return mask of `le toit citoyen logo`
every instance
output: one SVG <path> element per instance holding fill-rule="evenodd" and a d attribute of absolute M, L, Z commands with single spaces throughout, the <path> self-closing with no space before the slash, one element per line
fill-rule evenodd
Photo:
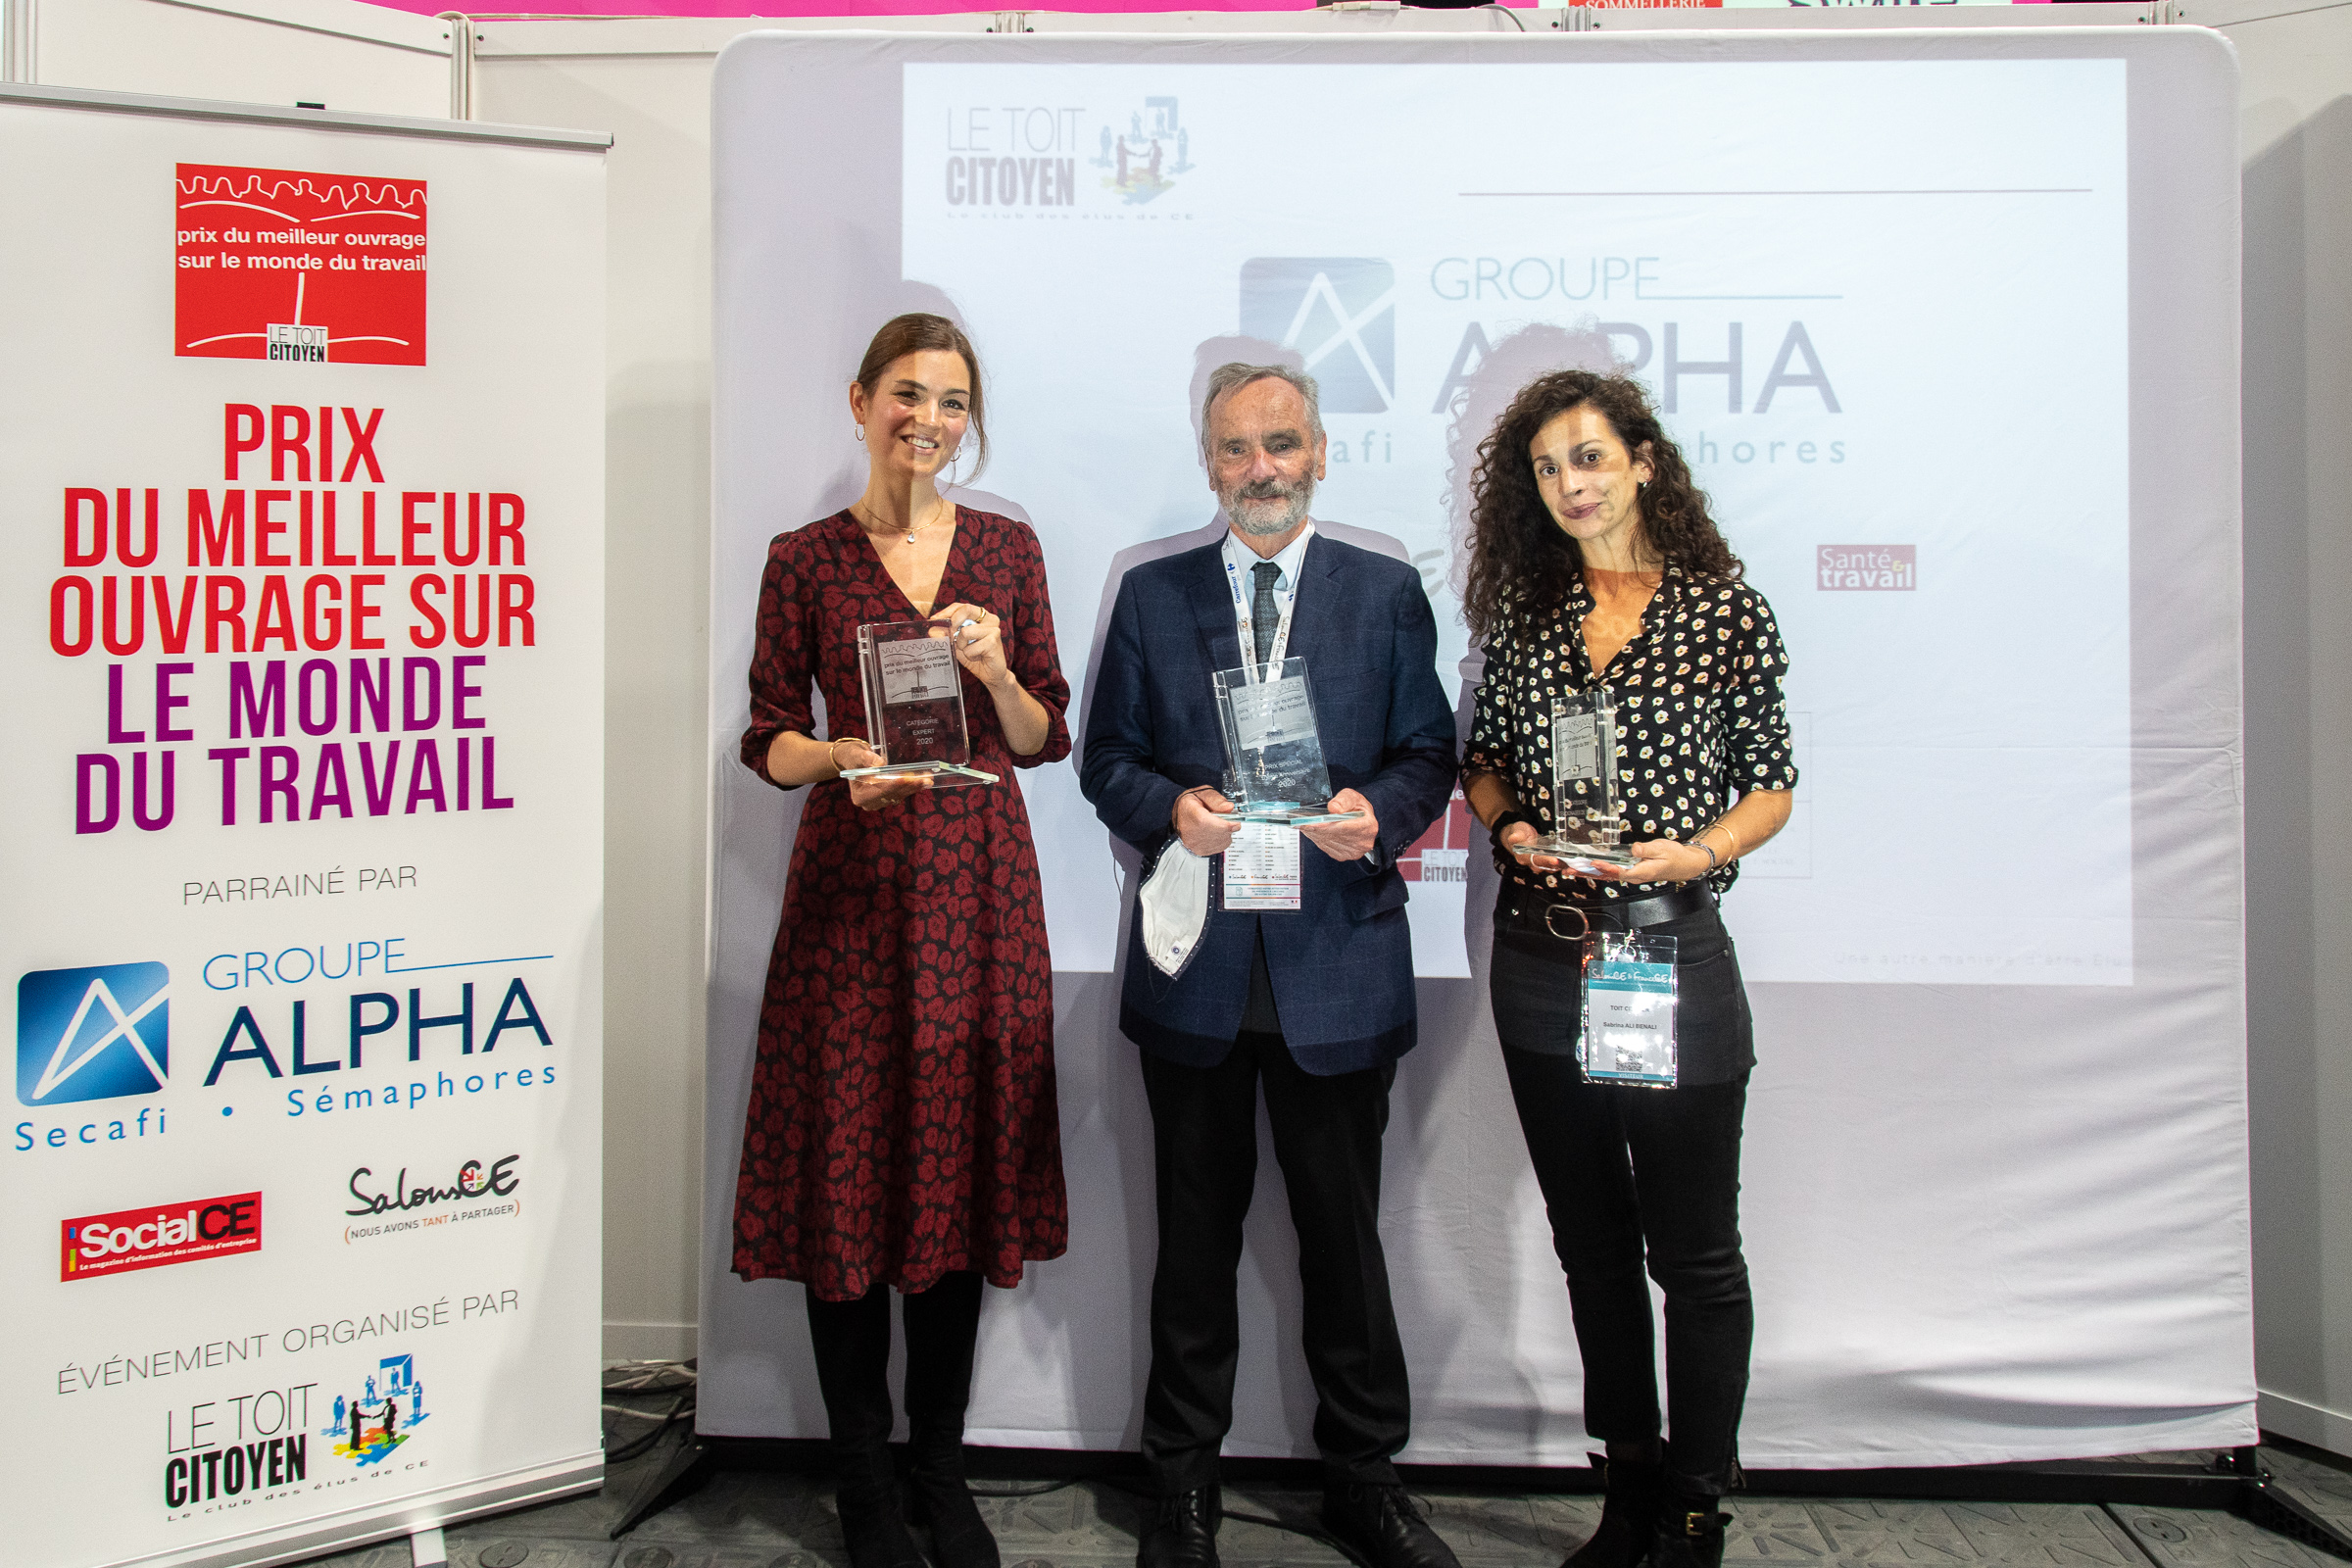
<path fill-rule="evenodd" d="M 1171 192 L 1194 168 L 1191 127 L 1181 122 L 1179 100 L 1173 95 L 1145 96 L 1094 125 L 1091 139 L 1084 127 L 1088 112 L 1077 108 L 1042 106 L 964 106 L 946 109 L 943 173 L 943 195 L 949 208 L 1053 209 L 1077 207 L 1082 169 L 1093 171 L 1090 204 L 1105 200 L 1117 207 L 1145 207 Z"/>
<path fill-rule="evenodd" d="M 168 1509 L 194 1514 L 345 1483 L 379 1468 L 408 1446 L 432 1416 L 414 1355 L 400 1352 L 351 1367 L 346 1387 L 309 1382 L 175 1406 L 167 1413 L 162 1497 Z M 421 1464 L 403 1456 L 403 1468 Z"/>

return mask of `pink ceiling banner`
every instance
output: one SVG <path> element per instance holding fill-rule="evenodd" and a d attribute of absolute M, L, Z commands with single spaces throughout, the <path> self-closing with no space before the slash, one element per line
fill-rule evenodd
<path fill-rule="evenodd" d="M 997 9 L 985 6 L 953 6 L 938 0 L 551 0 L 526 12 L 476 12 L 477 19 L 505 16 L 662 17 L 768 17 L 783 18 L 950 15 Z M 1073 13 L 1120 13 L 1313 10 L 1310 0 L 1200 0 L 1177 7 L 1157 0 L 1057 0 L 1051 10 Z M 393 8 L 430 16 L 452 10 L 451 0 L 373 0 Z M 1023 9 L 1010 3 L 1003 9 Z"/>

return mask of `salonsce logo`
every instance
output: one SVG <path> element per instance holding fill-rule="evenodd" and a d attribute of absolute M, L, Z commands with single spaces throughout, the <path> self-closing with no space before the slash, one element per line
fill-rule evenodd
<path fill-rule="evenodd" d="M 33 1106 L 158 1093 L 165 1085 L 169 1058 L 169 968 L 161 962 L 132 963 L 25 972 L 20 979 L 18 1003 L 18 1097 L 22 1104 Z"/>
<path fill-rule="evenodd" d="M 1254 258 L 1244 263 L 1240 275 L 1240 329 L 1242 333 L 1301 351 L 1305 370 L 1318 378 L 1323 413 L 1383 414 L 1395 400 L 1396 301 L 1394 271 L 1387 260 L 1363 258 Z"/>
<path fill-rule="evenodd" d="M 187 1262 L 229 1253 L 259 1250 L 263 1245 L 263 1194 L 255 1192 L 64 1220 L 61 1225 L 61 1282 Z"/>
<path fill-rule="evenodd" d="M 350 1216 L 366 1216 L 491 1196 L 504 1197 L 513 1194 L 520 1183 L 513 1168 L 519 1159 L 518 1153 L 501 1157 L 486 1167 L 480 1159 L 469 1159 L 462 1165 L 453 1184 L 445 1188 L 425 1184 L 411 1189 L 407 1184 L 407 1168 L 402 1167 L 389 1194 L 368 1189 L 380 1186 L 368 1166 L 353 1171 L 347 1188 L 356 1205 L 345 1210 Z"/>
<path fill-rule="evenodd" d="M 353 1171 L 346 1186 L 352 1203 L 343 1212 L 359 1222 L 345 1226 L 344 1239 L 347 1246 L 492 1220 L 520 1218 L 518 1154 L 509 1154 L 490 1161 L 467 1159 L 459 1168 L 453 1182 L 445 1186 L 428 1182 L 411 1187 L 405 1165 L 388 1185 L 365 1165 Z"/>

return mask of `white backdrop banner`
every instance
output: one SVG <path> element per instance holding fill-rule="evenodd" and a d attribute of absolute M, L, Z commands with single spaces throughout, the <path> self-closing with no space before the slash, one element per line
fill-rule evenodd
<path fill-rule="evenodd" d="M 2252 1434 L 2236 801 L 2234 74 L 2226 46 L 2205 33 L 2014 32 L 1405 40 L 745 38 L 721 60 L 716 100 L 717 445 L 712 726 L 717 774 L 704 1422 L 714 1431 L 817 1431 L 793 1292 L 724 1273 L 751 1042 L 794 808 L 734 764 L 760 560 L 770 536 L 847 504 L 864 478 L 841 393 L 871 328 L 899 309 L 954 313 L 986 360 L 994 462 L 972 503 L 1029 517 L 1045 544 L 1068 675 L 1083 694 L 1097 630 L 1128 566 L 1214 535 L 1193 420 L 1209 368 L 1291 354 L 1321 378 L 1332 453 L 1318 522 L 1418 564 L 1441 623 L 1441 671 L 1465 707 L 1478 673 L 1454 591 L 1477 445 L 1516 388 L 1546 368 L 1617 363 L 1646 382 L 1787 636 L 1801 784 L 1790 828 L 1748 862 L 1727 908 L 1760 1015 L 1745 1202 L 1761 1323 L 1745 1455 L 1750 1464 L 1954 1463 L 2243 1440 Z M 1415 1372 L 1417 1459 L 1563 1460 L 1583 1451 L 1573 1333 L 1523 1151 L 1485 1133 L 1513 1123 L 1482 994 L 1494 873 L 1459 801 L 1408 858 L 1425 1045 L 1402 1066 L 1386 1193 L 1391 1262 Z M 1057 989 L 1073 1249 L 993 1315 L 976 1421 L 1025 1444 L 1131 1443 L 1152 1236 L 1148 1117 L 1114 1012 L 1128 862 L 1059 767 L 1021 776 L 1039 839 Z M 1254 1235 L 1238 1451 L 1300 1452 L 1308 1420 L 1280 1204 Z M 844 116 L 869 129 L 844 156 L 781 155 Z"/>
<path fill-rule="evenodd" d="M 592 765 L 602 738 L 603 139 L 0 88 L 0 553 L 12 598 L 0 666 L 13 693 L 14 762 L 0 788 L 15 1102 L 5 1165 L 9 1327 L 0 1375 L 15 1420 L 0 1448 L 20 1497 L 9 1560 L 45 1567 L 276 1562 L 600 1484 L 601 799 Z"/>

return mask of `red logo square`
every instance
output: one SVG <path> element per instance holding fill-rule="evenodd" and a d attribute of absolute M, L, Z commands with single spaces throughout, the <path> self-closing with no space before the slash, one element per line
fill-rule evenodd
<path fill-rule="evenodd" d="M 74 1281 L 186 1262 L 213 1256 L 260 1250 L 263 1245 L 263 1194 L 253 1193 L 156 1205 L 66 1220 L 61 1223 L 61 1281 Z"/>
<path fill-rule="evenodd" d="M 309 363 L 426 364 L 426 182 L 264 169 L 180 164 L 175 169 L 175 355 Z"/>

